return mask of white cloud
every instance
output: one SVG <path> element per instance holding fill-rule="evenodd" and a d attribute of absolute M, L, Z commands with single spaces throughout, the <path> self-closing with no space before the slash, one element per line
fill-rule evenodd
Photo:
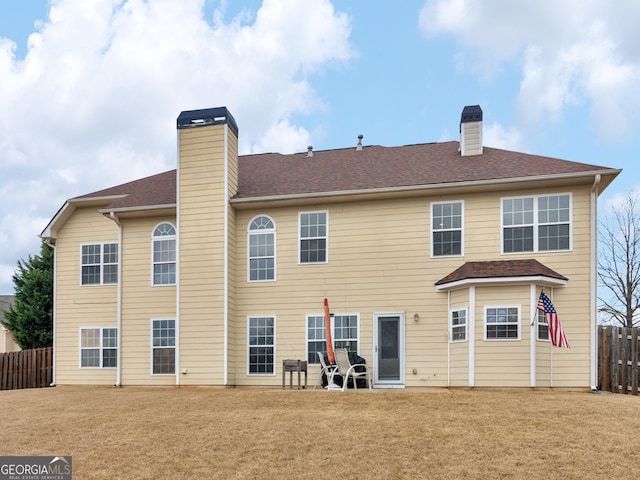
<path fill-rule="evenodd" d="M 640 98 L 636 93 L 636 86 L 640 80 L 640 54 L 637 21 L 640 16 L 640 3 L 621 0 L 602 2 L 598 0 L 526 0 L 515 2 L 505 2 L 501 0 L 428 0 L 420 12 L 419 27 L 426 36 L 448 35 L 453 37 L 461 51 L 455 57 L 456 66 L 470 70 L 483 77 L 499 75 L 505 64 L 521 68 L 520 91 L 516 102 L 517 112 L 516 117 L 521 125 L 561 122 L 567 108 L 587 107 L 601 142 L 622 142 L 638 131 L 636 119 L 640 113 Z"/>
<path fill-rule="evenodd" d="M 17 260 L 40 250 L 37 236 L 67 198 L 175 167 L 175 120 L 181 110 L 227 106 L 240 124 L 240 153 L 256 151 L 302 151 L 309 142 L 309 132 L 290 122 L 293 115 L 310 113 L 323 106 L 308 80 L 310 75 L 353 57 L 350 41 L 351 18 L 335 10 L 329 0 L 265 0 L 256 13 L 246 11 L 225 22 L 223 10 L 216 10 L 210 23 L 204 16 L 205 0 L 52 0 L 49 16 L 29 38 L 27 54 L 22 61 L 14 58 L 15 45 L 8 39 L 0 39 L 0 226 L 0 271 L 13 270 Z M 9 279 L 0 276 L 0 294 L 9 289 Z"/>

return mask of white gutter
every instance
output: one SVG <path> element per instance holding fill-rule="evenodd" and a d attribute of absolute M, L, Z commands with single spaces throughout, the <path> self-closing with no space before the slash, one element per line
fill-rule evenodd
<path fill-rule="evenodd" d="M 533 276 L 496 277 L 488 278 L 469 278 L 443 284 L 436 286 L 436 292 L 439 292 L 452 290 L 466 286 L 487 284 L 491 285 L 500 284 L 528 284 L 534 282 L 551 288 L 555 286 L 562 287 L 566 287 L 567 283 L 567 280 L 559 279 L 542 275 L 535 275 Z"/>
<path fill-rule="evenodd" d="M 616 175 L 622 170 L 608 169 L 607 170 L 579 172 L 574 173 L 505 178 L 501 179 L 475 180 L 429 184 L 424 184 L 374 188 L 331 191 L 313 192 L 240 198 L 233 198 L 229 201 L 237 207 L 245 206 L 249 207 L 255 203 L 307 199 L 320 199 L 324 197 L 335 198 L 334 197 L 376 195 L 390 193 L 430 191 L 444 189 L 467 187 L 478 187 L 486 191 L 487 187 L 492 185 L 499 189 L 505 184 L 522 183 L 548 183 L 553 180 L 560 180 L 564 182 L 570 179 L 590 178 L 594 175 L 601 176 L 601 174 Z"/>
<path fill-rule="evenodd" d="M 117 294 L 117 319 L 117 356 L 116 379 L 115 387 L 121 387 L 121 381 L 122 345 L 121 340 L 122 336 L 121 332 L 122 328 L 122 264 L 123 260 L 122 249 L 122 226 L 118 218 L 112 210 L 109 214 L 109 218 L 115 222 L 118 227 L 118 271 Z"/>
<path fill-rule="evenodd" d="M 228 271 L 229 267 L 228 263 L 229 238 L 229 220 L 228 216 L 229 208 L 229 176 L 228 153 L 228 134 L 229 126 L 225 122 L 224 129 L 224 217 L 223 224 L 224 231 L 223 242 L 224 242 L 223 253 L 223 327 L 224 331 L 223 336 L 223 385 L 228 385 L 228 362 L 227 358 L 228 352 Z"/>
<path fill-rule="evenodd" d="M 597 191 L 601 181 L 601 175 L 595 175 L 593 186 L 591 190 L 591 210 L 590 214 L 591 222 L 591 237 L 590 268 L 591 272 L 590 279 L 590 310 L 591 320 L 590 343 L 590 376 L 591 390 L 597 390 L 597 359 L 598 355 L 597 322 L 597 271 L 598 265 L 597 261 L 598 251 L 597 245 L 598 239 L 597 231 L 598 227 L 598 209 L 597 205 L 599 192 Z"/>

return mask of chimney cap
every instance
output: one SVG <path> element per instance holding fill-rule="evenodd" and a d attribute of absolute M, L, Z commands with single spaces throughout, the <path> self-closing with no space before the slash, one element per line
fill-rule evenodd
<path fill-rule="evenodd" d="M 462 111 L 460 123 L 464 123 L 482 121 L 483 113 L 481 107 L 478 105 L 474 105 L 472 106 L 465 106 Z"/>
<path fill-rule="evenodd" d="M 308 151 L 306 156 L 308 157 L 312 157 L 313 155 L 313 147 L 314 146 L 310 145 L 306 148 L 308 148 Z"/>
<path fill-rule="evenodd" d="M 212 108 L 186 111 L 182 111 L 177 118 L 177 128 L 182 129 L 215 124 L 228 124 L 231 129 L 237 137 L 238 135 L 238 128 L 234 118 L 226 107 L 218 107 L 216 108 Z"/>
<path fill-rule="evenodd" d="M 363 147 L 362 142 L 363 136 L 364 138 L 363 134 L 359 134 L 357 138 L 358 138 L 358 142 L 356 147 L 356 151 L 362 151 Z"/>

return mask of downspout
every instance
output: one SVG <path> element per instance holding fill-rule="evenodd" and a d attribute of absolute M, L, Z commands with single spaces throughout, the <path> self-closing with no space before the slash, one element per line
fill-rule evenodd
<path fill-rule="evenodd" d="M 122 226 L 118 218 L 112 210 L 109 214 L 109 218 L 115 222 L 118 227 L 118 271 L 117 294 L 117 347 L 117 356 L 116 379 L 115 387 L 121 387 L 121 380 L 122 346 L 121 341 L 122 319 L 122 310 L 121 306 L 122 290 L 122 263 L 123 259 L 122 250 Z"/>
<path fill-rule="evenodd" d="M 180 169 L 181 165 L 180 158 L 180 132 L 178 129 L 176 142 L 177 148 L 176 154 L 178 161 L 177 160 L 176 178 L 176 223 L 177 227 L 176 242 L 176 281 L 175 316 L 175 368 L 176 386 L 180 386 L 180 377 L 181 373 L 180 364 L 180 344 L 181 340 L 180 331 L 180 290 L 181 278 L 180 269 L 181 259 L 180 240 L 181 236 L 180 213 Z"/>
<path fill-rule="evenodd" d="M 49 385 L 52 387 L 56 386 L 56 354 L 57 350 L 56 345 L 56 327 L 57 323 L 56 304 L 57 299 L 56 294 L 57 251 L 55 241 L 49 238 L 45 240 L 45 243 L 53 249 L 54 258 L 53 265 L 54 263 L 53 274 L 53 293 L 52 311 L 53 333 L 53 342 L 52 371 L 52 383 Z"/>
<path fill-rule="evenodd" d="M 537 366 L 536 357 L 537 355 L 536 351 L 537 341 L 537 324 L 536 320 L 537 312 L 536 293 L 537 287 L 535 283 L 530 284 L 530 314 L 531 318 L 530 327 L 530 387 L 537 387 L 537 371 L 536 373 Z"/>
<path fill-rule="evenodd" d="M 590 344 L 590 376 L 591 390 L 597 390 L 597 358 L 598 354 L 597 349 L 598 342 L 597 335 L 597 270 L 598 266 L 597 259 L 598 251 L 597 247 L 598 237 L 597 233 L 598 225 L 598 207 L 597 205 L 599 193 L 598 189 L 601 181 L 601 175 L 597 174 L 595 176 L 593 185 L 591 189 L 591 247 L 590 258 L 591 262 L 590 289 L 590 296 L 591 302 L 590 309 L 591 319 Z"/>
<path fill-rule="evenodd" d="M 228 289 L 228 273 L 229 225 L 229 179 L 228 150 L 228 124 L 224 124 L 224 129 L 224 217 L 223 254 L 223 331 L 223 386 L 228 384 Z"/>
<path fill-rule="evenodd" d="M 468 379 L 469 387 L 475 387 L 475 320 L 476 298 L 475 286 L 471 286 L 469 292 L 469 358 Z"/>
<path fill-rule="evenodd" d="M 450 290 L 447 292 L 448 296 L 448 305 L 447 338 L 448 349 L 447 354 L 447 387 L 451 387 L 451 292 Z"/>

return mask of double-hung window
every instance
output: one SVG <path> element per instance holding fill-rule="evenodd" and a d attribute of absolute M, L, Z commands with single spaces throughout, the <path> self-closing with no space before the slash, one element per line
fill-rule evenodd
<path fill-rule="evenodd" d="M 248 273 L 249 281 L 266 281 L 275 280 L 275 247 L 276 235 L 274 222 L 268 216 L 260 216 L 255 218 L 250 222 L 248 232 L 248 253 L 249 257 L 248 266 Z"/>
<path fill-rule="evenodd" d="M 90 328 L 80 328 L 80 368 L 113 368 L 117 367 L 117 329 L 109 327 L 94 327 Z"/>
<path fill-rule="evenodd" d="M 317 212 L 299 212 L 299 263 L 327 263 L 328 235 L 328 211 L 319 211 Z"/>
<path fill-rule="evenodd" d="M 358 353 L 359 335 L 359 314 L 336 314 L 332 317 L 331 324 L 331 334 L 334 348 L 346 348 L 349 352 Z M 324 315 L 307 315 L 306 319 L 307 323 L 306 327 L 307 333 L 307 360 L 309 364 L 319 364 L 317 353 L 320 352 L 326 354 L 326 332 L 325 319 Z"/>
<path fill-rule="evenodd" d="M 452 342 L 467 341 L 467 309 L 459 309 L 457 310 L 452 310 L 450 313 L 450 338 Z"/>
<path fill-rule="evenodd" d="M 549 327 L 547 318 L 544 312 L 538 309 L 537 314 L 537 339 L 541 341 L 550 341 L 549 334 Z"/>
<path fill-rule="evenodd" d="M 176 229 L 169 223 L 161 223 L 153 230 L 152 248 L 153 274 L 152 272 L 153 285 L 174 285 L 176 282 Z"/>
<path fill-rule="evenodd" d="M 176 342 L 175 319 L 152 319 L 152 375 L 170 375 L 175 373 L 175 354 Z"/>
<path fill-rule="evenodd" d="M 457 256 L 463 254 L 463 202 L 459 201 L 454 202 L 436 203 L 431 203 L 432 220 L 431 224 L 432 228 L 432 256 L 436 257 L 441 256 Z"/>
<path fill-rule="evenodd" d="M 485 307 L 485 340 L 520 340 L 520 308 L 517 306 L 498 306 L 494 307 Z"/>
<path fill-rule="evenodd" d="M 271 316 L 262 316 L 260 317 L 248 317 L 248 374 L 253 375 L 275 375 L 275 317 Z"/>
<path fill-rule="evenodd" d="M 502 198 L 502 239 L 503 253 L 565 251 L 571 249 L 571 194 L 566 194 L 555 195 L 507 198 Z"/>
<path fill-rule="evenodd" d="M 116 284 L 118 281 L 118 243 L 97 243 L 95 244 L 85 244 L 81 246 L 81 285 L 99 285 Z"/>

